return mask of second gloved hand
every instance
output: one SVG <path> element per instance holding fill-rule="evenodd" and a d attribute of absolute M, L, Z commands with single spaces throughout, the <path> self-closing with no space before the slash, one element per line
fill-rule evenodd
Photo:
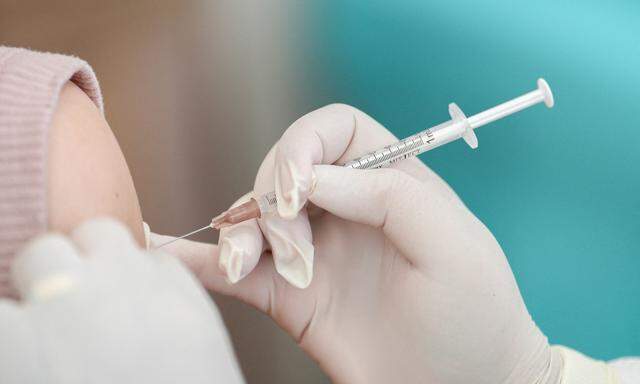
<path fill-rule="evenodd" d="M 124 226 L 111 220 L 93 220 L 77 228 L 69 238 L 54 234 L 45 235 L 30 242 L 14 261 L 11 273 L 23 301 L 0 300 L 0 383 L 49 383 L 53 384 L 122 383 L 239 383 L 243 381 L 221 319 L 206 292 L 178 260 L 167 254 L 146 252 L 139 249 Z"/>

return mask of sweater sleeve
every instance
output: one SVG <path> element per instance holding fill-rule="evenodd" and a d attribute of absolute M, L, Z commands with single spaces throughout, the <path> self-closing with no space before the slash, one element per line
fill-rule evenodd
<path fill-rule="evenodd" d="M 59 93 L 66 82 L 71 81 L 80 87 L 93 101 L 102 112 L 103 105 L 99 87 L 93 71 L 86 62 L 77 58 L 63 55 L 37 52 L 25 49 L 0 46 L 0 297 L 11 296 L 15 294 L 9 283 L 9 271 L 14 254 L 29 239 L 47 230 L 47 164 L 48 132 L 58 100 Z"/>

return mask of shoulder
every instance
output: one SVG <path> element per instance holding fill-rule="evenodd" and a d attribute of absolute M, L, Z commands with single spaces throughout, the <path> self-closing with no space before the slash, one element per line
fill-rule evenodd
<path fill-rule="evenodd" d="M 86 219 L 101 216 L 109 216 L 124 222 L 132 231 L 137 240 L 141 243 L 143 238 L 141 216 L 137 196 L 127 164 L 117 141 L 101 112 L 85 92 L 72 82 L 67 82 L 61 89 L 50 127 L 48 145 L 48 225 L 50 229 L 67 232 Z"/>

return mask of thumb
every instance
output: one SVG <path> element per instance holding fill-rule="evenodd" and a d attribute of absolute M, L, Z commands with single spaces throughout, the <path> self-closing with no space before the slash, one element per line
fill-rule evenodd
<path fill-rule="evenodd" d="M 166 252 L 181 260 L 184 264 L 198 279 L 207 290 L 234 297 L 264 312 L 268 309 L 270 297 L 272 297 L 274 270 L 268 263 L 269 258 L 262 257 L 253 271 L 244 278 L 236 283 L 230 283 L 226 272 L 219 267 L 220 247 L 214 244 L 210 244 L 183 239 L 181 239 L 162 247 L 158 252 Z M 176 237 L 150 233 L 150 240 L 151 248 L 175 238 Z"/>
<path fill-rule="evenodd" d="M 412 263 L 418 267 L 425 264 L 427 256 L 450 254 L 469 243 L 461 242 L 461 236 L 465 236 L 465 231 L 477 221 L 455 195 L 450 193 L 441 193 L 441 189 L 419 180 L 399 170 L 390 168 L 369 170 L 360 170 L 328 165 L 314 165 L 314 187 L 308 199 L 316 205 L 341 218 L 379 228 Z"/>

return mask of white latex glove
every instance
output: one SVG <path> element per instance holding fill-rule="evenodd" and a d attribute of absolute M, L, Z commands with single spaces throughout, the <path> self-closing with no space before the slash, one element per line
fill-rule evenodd
<path fill-rule="evenodd" d="M 445 383 L 536 384 L 559 383 L 562 361 L 530 317 L 502 249 L 487 228 L 467 209 L 448 185 L 416 158 L 379 170 L 353 170 L 324 164 L 342 163 L 396 141 L 395 137 L 367 115 L 346 105 L 331 105 L 308 114 L 292 124 L 264 161 L 257 176 L 254 192 L 260 194 L 276 189 L 281 214 L 289 219 L 271 216 L 230 227 L 221 232 L 220 248 L 184 240 L 168 247 L 188 264 L 208 288 L 238 297 L 272 316 L 314 358 L 336 383 Z M 314 204 L 310 221 L 304 205 L 308 200 Z M 270 249 L 279 275 L 273 267 L 263 248 Z M 167 238 L 155 237 L 156 244 Z M 225 284 L 224 277 L 237 285 Z"/>
<path fill-rule="evenodd" d="M 144 252 L 137 247 L 128 231 L 120 224 L 110 220 L 96 220 L 85 224 L 74 231 L 70 239 L 59 235 L 46 235 L 28 244 L 13 264 L 12 277 L 23 299 L 19 302 L 4 300 L 0 302 L 0 383 L 190 383 L 239 383 L 243 382 L 220 317 L 206 292 L 178 260 L 166 254 Z"/>

